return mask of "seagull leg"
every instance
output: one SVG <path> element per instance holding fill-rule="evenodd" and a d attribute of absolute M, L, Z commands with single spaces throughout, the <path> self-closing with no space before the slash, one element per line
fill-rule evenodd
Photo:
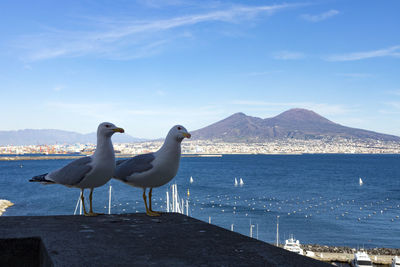
<path fill-rule="evenodd" d="M 89 216 L 96 216 L 101 214 L 103 213 L 94 213 L 92 207 L 92 200 L 93 188 L 91 188 L 90 195 L 89 194 L 90 205 L 90 209 L 88 214 L 86 215 Z"/>
<path fill-rule="evenodd" d="M 159 215 L 158 216 L 162 214 L 159 212 L 153 211 L 152 208 L 152 188 L 150 188 L 149 193 L 149 210 L 155 214 Z"/>
<path fill-rule="evenodd" d="M 146 197 L 146 188 L 144 188 L 143 191 L 143 198 L 146 210 L 146 214 L 149 216 L 159 216 L 159 214 L 157 214 L 151 211 L 148 207 Z"/>
<path fill-rule="evenodd" d="M 84 201 L 84 189 L 81 189 L 81 196 L 80 196 L 81 198 L 82 206 L 84 213 L 85 216 L 88 216 L 88 213 L 86 211 Z"/>

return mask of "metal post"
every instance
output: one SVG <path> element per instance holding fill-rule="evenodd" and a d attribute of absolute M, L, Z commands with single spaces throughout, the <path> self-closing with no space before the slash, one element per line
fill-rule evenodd
<path fill-rule="evenodd" d="M 277 225 L 276 240 L 276 246 L 279 246 L 279 214 L 277 217 Z"/>
<path fill-rule="evenodd" d="M 76 215 L 77 210 L 81 200 L 80 195 L 79 197 L 74 211 L 74 215 Z"/>
<path fill-rule="evenodd" d="M 175 198 L 174 189 L 174 185 L 171 186 L 172 196 L 172 212 L 175 212 Z"/>
<path fill-rule="evenodd" d="M 258 241 L 258 224 L 256 224 L 256 238 Z"/>
<path fill-rule="evenodd" d="M 166 196 L 166 211 L 169 212 L 170 212 L 170 206 L 169 197 L 169 193 L 167 189 Z"/>
<path fill-rule="evenodd" d="M 108 214 L 111 214 L 111 199 L 112 187 L 110 184 L 109 191 L 109 201 Z"/>

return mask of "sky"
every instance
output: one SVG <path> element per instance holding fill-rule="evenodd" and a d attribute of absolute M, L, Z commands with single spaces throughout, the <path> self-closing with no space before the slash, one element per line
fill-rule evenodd
<path fill-rule="evenodd" d="M 100 122 L 109 121 L 124 128 L 131 136 L 146 138 L 162 138 L 174 124 L 184 125 L 189 131 L 199 129 L 237 112 L 263 118 L 273 117 L 290 108 L 303 108 L 310 109 L 335 122 L 348 126 L 396 135 L 400 134 L 400 1 L 341 0 L 279 1 L 256 0 L 238 1 L 147 0 L 69 1 L 42 1 L 2 0 L 0 4 L 0 130 L 37 129 L 59 129 L 85 133 L 94 132 Z"/>

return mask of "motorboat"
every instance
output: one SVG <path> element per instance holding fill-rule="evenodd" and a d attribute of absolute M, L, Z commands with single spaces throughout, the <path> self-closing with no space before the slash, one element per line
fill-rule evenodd
<path fill-rule="evenodd" d="M 362 251 L 358 251 L 354 254 L 354 258 L 352 262 L 352 266 L 357 267 L 373 267 L 372 262 L 370 258 L 366 252 Z"/>
<path fill-rule="evenodd" d="M 285 244 L 283 248 L 289 251 L 296 253 L 300 255 L 304 255 L 304 251 L 303 250 L 300 246 L 300 244 L 299 240 L 296 240 L 292 235 L 289 239 L 285 240 Z"/>
<path fill-rule="evenodd" d="M 396 256 L 392 259 L 392 262 L 391 267 L 400 267 L 400 257 Z"/>

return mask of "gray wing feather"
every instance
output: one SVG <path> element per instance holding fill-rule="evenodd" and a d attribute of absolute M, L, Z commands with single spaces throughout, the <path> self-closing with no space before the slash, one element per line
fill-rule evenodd
<path fill-rule="evenodd" d="M 125 178 L 132 175 L 136 173 L 141 173 L 149 170 L 154 166 L 150 163 L 155 159 L 154 153 L 151 153 L 147 154 L 139 155 L 127 160 L 120 161 L 117 165 L 115 173 L 115 178 L 125 180 Z"/>
<path fill-rule="evenodd" d="M 67 165 L 60 169 L 50 173 L 48 176 L 50 179 L 57 183 L 65 185 L 73 185 L 77 184 L 82 181 L 86 174 L 90 172 L 93 167 L 89 165 L 92 161 L 91 157 L 84 157 L 79 159 L 78 159 L 71 162 Z"/>
<path fill-rule="evenodd" d="M 123 159 L 121 160 L 117 160 L 116 162 L 116 166 L 118 166 L 122 164 L 123 162 L 127 161 L 127 159 Z"/>

